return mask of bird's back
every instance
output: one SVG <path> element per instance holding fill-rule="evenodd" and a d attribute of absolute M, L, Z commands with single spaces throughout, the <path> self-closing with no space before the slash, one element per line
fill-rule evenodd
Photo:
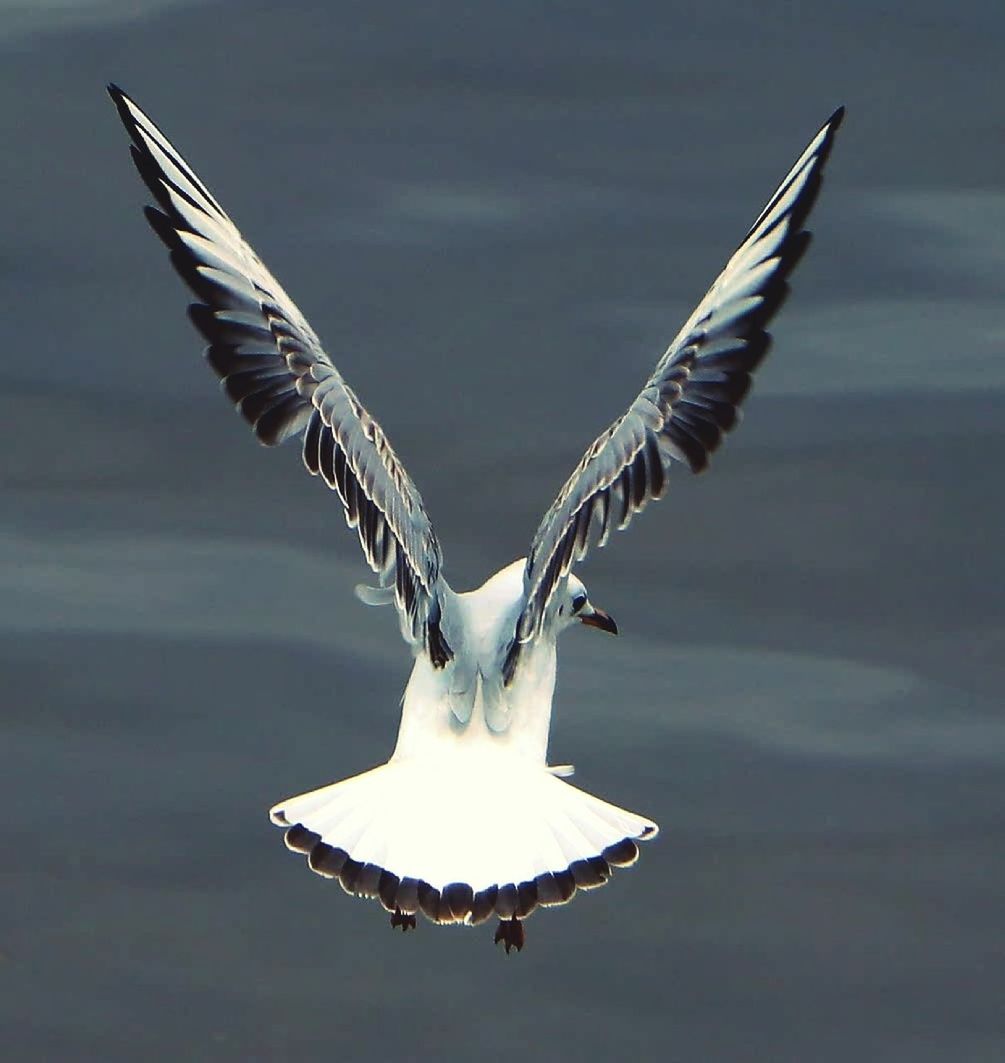
<path fill-rule="evenodd" d="M 425 653 L 418 656 L 403 698 L 402 716 L 394 758 L 451 756 L 519 757 L 540 764 L 545 764 L 556 672 L 555 639 L 546 634 L 539 638 L 524 656 L 520 672 L 510 686 L 503 682 L 502 666 L 524 598 L 523 575 L 525 562 L 522 558 L 500 570 L 475 591 L 454 595 L 445 610 L 445 625 L 453 634 L 454 657 L 444 668 L 436 668 Z"/>

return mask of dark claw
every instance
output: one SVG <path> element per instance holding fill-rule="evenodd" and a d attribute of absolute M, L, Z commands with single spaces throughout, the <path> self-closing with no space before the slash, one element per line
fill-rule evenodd
<path fill-rule="evenodd" d="M 494 936 L 494 944 L 503 943 L 507 954 L 510 953 L 511 948 L 521 951 L 525 942 L 525 933 L 522 921 L 515 916 L 507 920 L 501 920 Z"/>
<path fill-rule="evenodd" d="M 403 932 L 416 929 L 416 919 L 415 914 L 404 914 L 397 906 L 390 917 L 390 924 L 392 928 L 400 927 Z"/>

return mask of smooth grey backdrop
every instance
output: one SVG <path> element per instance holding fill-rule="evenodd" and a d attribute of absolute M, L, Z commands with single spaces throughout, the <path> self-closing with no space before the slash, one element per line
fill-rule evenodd
<path fill-rule="evenodd" d="M 192 3 L 0 4 L 0 248 L 6 360 L 0 403 L 0 791 L 3 795 L 0 1027 L 11 1059 L 553 1059 L 994 1061 L 1005 1053 L 1002 887 L 1005 865 L 1001 470 L 1005 449 L 1005 105 L 1001 91 L 1002 4 L 756 4 Z M 334 499 L 301 471 L 295 448 L 264 452 L 219 396 L 183 314 L 186 298 L 138 211 L 145 198 L 102 84 L 118 80 L 176 140 L 309 316 L 348 378 L 386 428 L 428 501 L 455 588 L 468 588 L 525 550 L 537 521 L 586 444 L 624 406 L 804 143 L 838 102 L 849 109 L 812 227 L 817 231 L 740 429 L 701 480 L 679 472 L 666 499 L 582 568 L 594 599 L 619 618 L 621 640 L 576 631 L 564 642 L 552 759 L 576 762 L 582 785 L 658 819 L 664 833 L 611 887 L 532 918 L 523 955 L 494 951 L 490 928 L 391 935 L 385 914 L 306 873 L 264 818 L 272 801 L 381 761 L 390 749 L 408 663 L 389 616 L 357 605 L 350 587 L 366 573 Z"/>

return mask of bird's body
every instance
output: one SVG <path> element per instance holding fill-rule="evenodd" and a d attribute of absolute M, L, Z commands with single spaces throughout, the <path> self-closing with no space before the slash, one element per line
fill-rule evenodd
<path fill-rule="evenodd" d="M 563 780 L 572 768 L 547 765 L 559 634 L 579 622 L 617 634 L 613 619 L 593 605 L 573 569 L 595 541 L 624 528 L 648 502 L 662 497 L 672 465 L 683 464 L 698 473 L 738 418 L 738 408 L 770 343 L 766 325 L 788 292 L 786 281 L 810 240 L 802 224 L 814 201 L 843 110 L 835 112 L 792 167 L 714 284 L 676 336 L 631 406 L 587 450 L 538 526 L 528 556 L 504 567 L 473 592 L 455 593 L 443 575 L 441 549 L 419 494 L 382 430 L 340 374 L 308 323 L 192 169 L 156 126 L 120 89 L 109 89 L 133 143 L 133 161 L 158 203 L 146 216 L 171 253 L 172 262 L 196 296 L 189 315 L 208 342 L 206 357 L 238 409 L 267 446 L 301 435 L 305 467 L 337 493 L 379 586 L 356 588 L 364 603 L 394 605 L 415 662 L 403 699 L 397 741 L 388 762 L 367 772 L 281 802 L 270 811 L 292 849 L 306 854 L 312 871 L 338 880 L 349 893 L 381 899 L 396 926 L 411 927 L 419 910 L 436 923 L 478 923 L 495 914 L 502 920 L 495 940 L 521 948 L 524 919 L 536 906 L 566 903 L 577 891 L 603 885 L 614 868 L 635 862 L 638 842 L 656 835 L 653 821 L 605 802 Z"/>
<path fill-rule="evenodd" d="M 539 904 L 564 903 L 579 888 L 590 888 L 606 881 L 611 867 L 631 864 L 638 854 L 634 841 L 654 837 L 657 827 L 650 820 L 609 804 L 565 782 L 559 775 L 571 774 L 570 767 L 549 768 L 547 751 L 557 663 L 556 636 L 569 618 L 558 601 L 543 636 L 522 657 L 519 671 L 510 685 L 503 682 L 502 667 L 523 601 L 524 558 L 499 571 L 475 591 L 445 596 L 441 626 L 452 648 L 452 660 L 437 669 L 426 654 L 418 654 L 404 695 L 397 743 L 388 762 L 363 774 L 279 803 L 271 812 L 274 822 L 292 828 L 290 847 L 307 853 L 313 869 L 339 879 L 348 891 L 379 896 L 389 910 L 410 914 L 420 909 L 437 922 L 478 922 L 493 913 L 524 918 Z"/>
<path fill-rule="evenodd" d="M 476 590 L 451 596 L 445 614 L 451 621 L 444 628 L 453 635 L 454 658 L 440 670 L 434 667 L 426 655 L 418 655 L 404 693 L 400 726 L 394 757 L 400 759 L 457 749 L 465 756 L 478 752 L 517 758 L 539 766 L 546 762 L 557 662 L 555 632 L 549 632 L 535 644 L 509 688 L 502 682 L 502 666 L 522 603 L 524 558 L 503 568 Z"/>

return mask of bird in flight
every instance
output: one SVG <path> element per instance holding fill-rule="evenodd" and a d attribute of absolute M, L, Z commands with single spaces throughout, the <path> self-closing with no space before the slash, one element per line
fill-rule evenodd
<path fill-rule="evenodd" d="M 377 582 L 356 591 L 367 605 L 393 605 L 415 663 L 404 694 L 396 746 L 387 762 L 361 774 L 279 802 L 270 811 L 272 822 L 284 828 L 287 848 L 307 856 L 308 867 L 357 896 L 378 899 L 401 930 L 414 929 L 418 912 L 434 923 L 476 925 L 497 917 L 496 942 L 520 951 L 525 941 L 524 920 L 537 908 L 563 904 L 638 860 L 638 844 L 658 833 L 653 820 L 601 800 L 566 781 L 573 769 L 546 762 L 559 634 L 580 623 L 616 635 L 616 622 L 594 603 L 572 567 L 665 491 L 672 468 L 678 464 L 700 473 L 731 427 L 770 343 L 767 325 L 788 292 L 787 279 L 810 242 L 804 223 L 817 195 L 843 107 L 833 113 L 790 169 L 712 286 L 674 338 L 632 404 L 590 445 L 539 524 L 526 557 L 505 566 L 476 590 L 458 594 L 444 578 L 441 548 L 420 495 L 382 429 L 341 374 L 305 318 L 178 150 L 129 96 L 112 84 L 108 90 L 132 141 L 132 160 L 158 205 L 145 207 L 146 219 L 169 250 L 172 264 L 195 296 L 188 315 L 208 344 L 205 355 L 230 399 L 265 446 L 301 437 L 304 465 L 337 494 Z"/>

